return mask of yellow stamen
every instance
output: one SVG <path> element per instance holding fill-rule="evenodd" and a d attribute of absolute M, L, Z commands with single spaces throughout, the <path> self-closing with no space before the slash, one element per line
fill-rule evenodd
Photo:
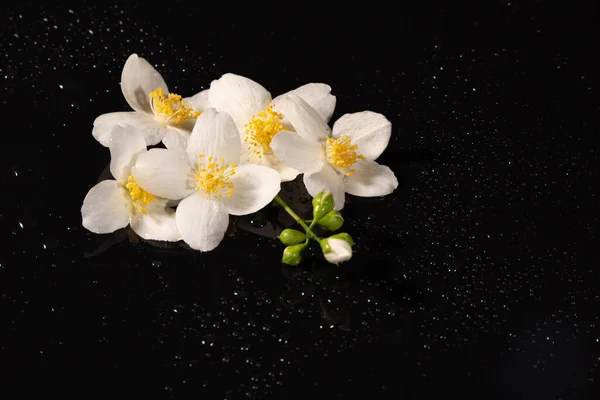
<path fill-rule="evenodd" d="M 145 206 L 151 203 L 155 199 L 153 195 L 141 189 L 135 180 L 133 175 L 128 176 L 128 182 L 125 186 L 128 190 L 134 206 L 137 211 L 145 215 L 148 213 L 145 209 Z"/>
<path fill-rule="evenodd" d="M 283 125 L 281 124 L 282 114 L 275 112 L 272 108 L 272 103 L 264 111 L 252 116 L 251 121 L 245 124 L 245 133 L 246 133 L 244 141 L 248 143 L 253 148 L 253 152 L 260 158 L 264 155 L 272 152 L 270 144 L 274 136 L 283 129 Z"/>
<path fill-rule="evenodd" d="M 355 169 L 349 169 L 359 160 L 365 160 L 365 157 L 357 153 L 358 146 L 356 144 L 352 145 L 350 137 L 343 136 L 337 139 L 331 138 L 327 139 L 326 148 L 326 153 L 327 161 L 334 166 L 334 167 L 347 176 L 353 175 L 356 171 Z"/>
<path fill-rule="evenodd" d="M 213 195 L 219 198 L 225 197 L 228 198 L 233 196 L 234 192 L 234 185 L 230 179 L 235 173 L 236 164 L 227 165 L 222 157 L 217 163 L 213 156 L 209 156 L 206 160 L 204 154 L 200 154 L 197 171 L 195 178 L 196 184 L 196 190 L 202 190 L 209 195 Z"/>
<path fill-rule="evenodd" d="M 196 118 L 202 113 L 194 110 L 192 107 L 185 103 L 181 96 L 170 92 L 166 97 L 161 87 L 149 93 L 154 114 L 159 116 L 163 119 L 165 123 L 172 125 L 179 125 L 185 121 Z"/>

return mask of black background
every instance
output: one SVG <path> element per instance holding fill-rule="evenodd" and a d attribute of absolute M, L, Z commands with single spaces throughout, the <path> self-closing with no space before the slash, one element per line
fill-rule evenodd
<path fill-rule="evenodd" d="M 335 398 L 424 399 L 455 396 L 482 399 L 597 399 L 600 376 L 600 274 L 598 270 L 598 85 L 598 6 L 596 2 L 484 2 L 480 5 L 412 3 L 382 6 L 375 4 L 276 2 L 107 2 L 101 7 L 85 1 L 57 5 L 17 2 L 3 8 L 0 25 L 3 134 L 0 209 L 3 242 L 0 260 L 0 355 L 4 393 L 13 382 L 22 394 L 34 389 L 49 395 L 76 393 L 89 397 L 256 398 Z M 282 268 L 279 260 L 283 246 L 269 236 L 271 227 L 283 219 L 272 210 L 240 220 L 216 251 L 196 254 L 180 246 L 161 247 L 148 243 L 131 244 L 126 231 L 104 236 L 91 234 L 81 227 L 80 203 L 109 163 L 109 152 L 91 137 L 92 121 L 102 113 L 129 110 L 119 88 L 121 67 L 133 51 L 150 61 L 163 75 L 171 90 L 189 97 L 229 71 L 262 83 L 274 96 L 308 82 L 328 82 L 338 99 L 333 121 L 346 112 L 369 110 L 383 113 L 394 123 L 391 143 L 379 161 L 394 169 L 401 183 L 396 193 L 380 199 L 351 198 L 344 210 L 346 229 L 358 242 L 354 258 L 339 268 L 322 265 L 316 256 L 301 268 Z M 297 188 L 289 185 L 287 195 L 301 208 L 305 200 Z"/>

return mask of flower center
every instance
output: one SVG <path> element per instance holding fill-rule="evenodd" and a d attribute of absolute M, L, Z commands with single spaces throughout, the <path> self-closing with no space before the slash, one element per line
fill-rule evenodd
<path fill-rule="evenodd" d="M 357 153 L 358 146 L 356 144 L 352 145 L 350 137 L 343 136 L 337 139 L 329 138 L 326 143 L 326 157 L 328 162 L 341 172 L 348 176 L 353 174 L 357 171 L 354 169 L 349 169 L 359 160 L 365 160 L 365 157 Z"/>
<path fill-rule="evenodd" d="M 181 96 L 170 92 L 166 97 L 161 87 L 149 93 L 152 109 L 154 114 L 161 117 L 165 123 L 176 126 L 190 119 L 197 118 L 201 113 L 185 103 Z"/>
<path fill-rule="evenodd" d="M 236 163 L 230 165 L 226 164 L 224 159 L 217 161 L 211 156 L 205 158 L 204 154 L 200 154 L 197 171 L 195 178 L 196 184 L 196 190 L 201 190 L 205 192 L 209 195 L 213 195 L 219 198 L 225 197 L 228 198 L 233 196 L 234 183 L 229 179 L 235 174 Z"/>
<path fill-rule="evenodd" d="M 245 124 L 245 133 L 246 133 L 244 141 L 250 144 L 253 149 L 253 152 L 260 158 L 264 155 L 269 154 L 272 152 L 270 144 L 274 136 L 283 129 L 283 125 L 281 124 L 282 114 L 273 111 L 271 103 L 264 111 L 252 116 L 251 121 Z"/>
<path fill-rule="evenodd" d="M 140 188 L 135 180 L 133 175 L 128 176 L 128 181 L 125 186 L 129 191 L 129 195 L 132 200 L 134 208 L 139 212 L 145 215 L 147 214 L 145 206 L 149 204 L 156 199 L 154 196 Z"/>

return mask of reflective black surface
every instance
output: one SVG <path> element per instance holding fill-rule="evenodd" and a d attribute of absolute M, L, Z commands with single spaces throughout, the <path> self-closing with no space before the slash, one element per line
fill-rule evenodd
<path fill-rule="evenodd" d="M 335 9 L 303 3 L 246 5 L 167 2 L 157 5 L 112 2 L 101 7 L 85 2 L 64 5 L 12 4 L 1 13 L 3 132 L 0 211 L 3 241 L 0 263 L 0 358 L 8 371 L 2 377 L 6 384 L 28 380 L 31 384 L 17 386 L 22 393 L 35 389 L 51 396 L 73 392 L 117 397 L 228 398 L 352 398 L 429 399 L 443 395 L 482 399 L 592 399 L 597 397 L 600 366 L 600 281 L 598 249 L 598 70 L 598 5 L 594 2 L 504 2 L 469 7 L 424 5 L 393 10 L 363 3 L 361 10 L 346 4 Z M 185 246 L 142 242 L 127 231 L 95 236 L 81 227 L 80 204 L 109 161 L 109 152 L 91 137 L 92 122 L 99 114 L 128 109 L 119 87 L 121 67 L 133 51 L 153 63 L 173 90 L 185 96 L 196 93 L 225 72 L 252 77 L 276 95 L 308 82 L 328 82 L 338 100 L 333 120 L 345 113 L 368 109 L 385 114 L 393 122 L 393 138 L 380 160 L 395 171 L 401 183 L 396 193 L 381 199 L 351 198 L 343 211 L 347 230 L 357 242 L 355 257 L 341 268 L 325 265 L 315 256 L 300 268 L 282 267 L 279 261 L 283 246 L 271 237 L 291 221 L 274 208 L 236 221 L 221 246 L 211 253 L 190 252 Z M 301 210 L 306 199 L 301 188 L 289 183 L 283 193 Z"/>

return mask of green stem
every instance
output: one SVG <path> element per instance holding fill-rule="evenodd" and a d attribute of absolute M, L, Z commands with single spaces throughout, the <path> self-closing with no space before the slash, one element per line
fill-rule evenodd
<path fill-rule="evenodd" d="M 277 195 L 274 199 L 300 226 L 304 229 L 307 234 L 307 237 L 317 240 L 321 239 L 312 232 L 312 228 L 316 221 L 313 221 L 308 227 L 305 222 L 305 221 L 296 214 L 285 202 L 281 197 Z"/>

